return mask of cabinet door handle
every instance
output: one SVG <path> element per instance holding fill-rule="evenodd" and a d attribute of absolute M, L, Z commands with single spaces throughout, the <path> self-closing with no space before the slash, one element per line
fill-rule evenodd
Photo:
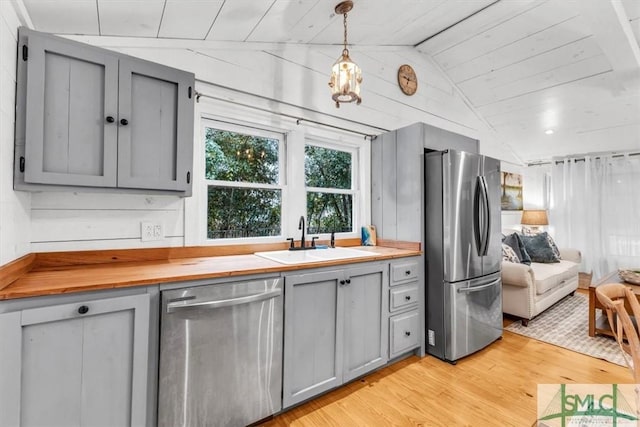
<path fill-rule="evenodd" d="M 345 285 L 347 283 L 346 280 L 341 280 L 339 281 L 340 285 Z"/>
<path fill-rule="evenodd" d="M 120 121 L 121 125 L 125 126 L 128 125 L 128 120 L 126 119 L 121 119 Z"/>
<path fill-rule="evenodd" d="M 405 295 L 405 299 L 408 301 L 411 300 L 411 296 L 407 295 L 406 297 Z"/>
<path fill-rule="evenodd" d="M 409 331 L 405 331 L 405 336 L 410 336 L 411 334 L 411 332 Z"/>
<path fill-rule="evenodd" d="M 113 123 L 115 121 L 114 117 L 110 116 L 108 116 L 107 115 L 106 120 L 109 123 Z"/>
<path fill-rule="evenodd" d="M 89 311 L 89 307 L 85 305 L 83 305 L 78 308 L 78 313 L 81 314 L 85 314 Z"/>
<path fill-rule="evenodd" d="M 351 283 L 351 280 L 350 279 L 346 279 L 346 283 L 349 284 Z"/>

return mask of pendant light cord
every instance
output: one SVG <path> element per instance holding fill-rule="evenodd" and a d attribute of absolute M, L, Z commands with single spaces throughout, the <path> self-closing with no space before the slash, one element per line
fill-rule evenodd
<path fill-rule="evenodd" d="M 348 54 L 347 43 L 347 13 L 344 13 L 343 16 L 344 35 L 344 39 L 343 46 L 344 44 L 343 55 L 346 51 L 347 56 Z"/>

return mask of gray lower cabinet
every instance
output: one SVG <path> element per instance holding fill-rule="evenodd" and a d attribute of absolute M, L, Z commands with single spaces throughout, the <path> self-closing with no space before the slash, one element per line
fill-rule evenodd
<path fill-rule="evenodd" d="M 18 82 L 16 106 L 16 144 L 14 188 L 24 190 L 60 190 L 60 186 L 154 190 L 191 195 L 191 171 L 193 144 L 193 96 L 194 74 L 81 43 L 21 28 L 19 34 Z"/>
<path fill-rule="evenodd" d="M 0 409 L 0 426 L 145 426 L 147 414 L 147 374 L 149 343 L 149 294 L 142 294 L 23 309 L 0 314 Z"/>
<path fill-rule="evenodd" d="M 423 355 L 424 330 L 422 326 L 424 322 L 423 310 L 424 302 L 423 275 L 420 274 L 422 260 L 421 256 L 392 261 L 390 266 L 389 299 L 388 313 L 389 317 L 389 359 L 394 359 L 416 349 L 419 353 Z"/>
<path fill-rule="evenodd" d="M 374 263 L 341 270 L 320 271 L 285 276 L 284 364 L 283 371 L 283 408 L 288 407 L 338 386 L 387 363 L 388 343 L 387 304 L 388 264 Z"/>

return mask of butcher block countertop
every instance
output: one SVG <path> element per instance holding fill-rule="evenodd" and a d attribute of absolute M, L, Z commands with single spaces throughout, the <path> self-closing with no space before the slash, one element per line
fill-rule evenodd
<path fill-rule="evenodd" d="M 206 249 L 174 248 L 109 251 L 94 251 L 66 253 L 32 254 L 4 267 L 5 284 L 0 283 L 0 300 L 129 287 L 202 279 L 229 277 L 266 273 L 275 273 L 313 268 L 414 256 L 421 254 L 419 244 L 403 242 L 387 242 L 397 247 L 382 246 L 356 246 L 352 248 L 371 252 L 371 256 L 354 259 L 345 259 L 290 265 L 283 264 L 251 254 L 260 250 L 277 250 L 282 248 L 252 246 L 235 252 L 252 252 L 235 255 L 189 256 L 206 251 Z M 222 248 L 207 251 L 215 254 L 224 253 Z M 16 279 L 7 283 L 10 276 Z M 231 248 L 225 253 L 234 252 Z"/>

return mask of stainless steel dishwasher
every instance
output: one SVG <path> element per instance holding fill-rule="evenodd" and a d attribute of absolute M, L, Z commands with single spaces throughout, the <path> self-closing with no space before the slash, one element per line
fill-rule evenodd
<path fill-rule="evenodd" d="M 279 411 L 281 407 L 283 316 L 282 278 L 271 278 L 262 280 L 199 286 L 162 292 L 159 380 L 158 425 L 167 427 L 188 426 L 246 426 Z"/>

